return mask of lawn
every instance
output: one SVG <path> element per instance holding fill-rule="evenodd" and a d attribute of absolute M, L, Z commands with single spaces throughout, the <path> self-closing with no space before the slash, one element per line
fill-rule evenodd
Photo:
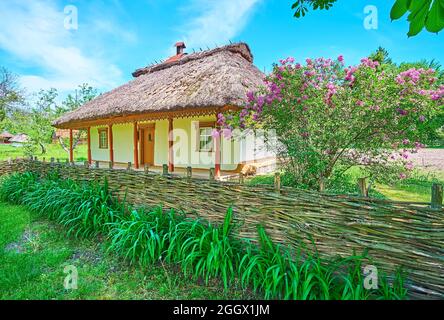
<path fill-rule="evenodd" d="M 0 258 L 2 262 L 0 266 L 0 299 L 158 299 L 247 299 L 252 297 L 243 290 L 231 289 L 225 292 L 221 283 L 213 282 L 207 286 L 187 278 L 180 273 L 170 267 L 160 265 L 144 269 L 130 265 L 105 252 L 105 244 L 94 240 L 75 240 L 65 236 L 66 232 L 60 226 L 42 218 L 35 216 L 23 207 L 0 203 Z M 64 285 L 64 268 L 69 265 L 75 266 L 78 270 L 78 290 L 65 290 Z"/>
<path fill-rule="evenodd" d="M 44 156 L 48 162 L 50 158 L 59 159 L 62 161 L 64 161 L 69 158 L 68 153 L 58 144 L 51 144 L 47 146 L 47 153 L 43 155 L 41 153 L 33 154 L 41 160 Z M 28 156 L 25 153 L 25 148 L 21 147 L 14 147 L 10 145 L 0 145 L 0 161 L 8 160 L 8 158 L 13 158 L 18 157 L 20 158 Z M 87 161 L 87 145 L 78 145 L 74 150 L 74 157 L 75 161 Z"/>

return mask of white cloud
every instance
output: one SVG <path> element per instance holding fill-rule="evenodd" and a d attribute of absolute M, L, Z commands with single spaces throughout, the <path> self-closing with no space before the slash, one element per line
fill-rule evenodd
<path fill-rule="evenodd" d="M 21 82 L 30 91 L 54 87 L 62 91 L 70 91 L 79 85 L 86 82 L 102 90 L 110 89 L 122 82 L 122 74 L 118 67 L 108 60 L 101 54 L 94 50 L 96 43 L 89 45 L 87 38 L 75 33 L 80 31 L 71 31 L 64 28 L 64 16 L 63 7 L 59 8 L 52 0 L 44 1 L 0 1 L 0 11 L 2 15 L 0 22 L 0 49 L 12 56 L 21 63 L 32 68 L 32 73 L 21 76 Z M 98 31 L 107 33 L 115 31 L 104 22 L 98 25 L 87 26 L 85 33 Z M 130 41 L 135 40 L 129 32 L 121 34 Z"/>
<path fill-rule="evenodd" d="M 183 35 L 183 39 L 189 48 L 206 48 L 206 46 L 212 47 L 216 44 L 220 45 L 224 44 L 233 39 L 242 31 L 249 19 L 252 13 L 254 8 L 261 0 L 194 0 L 189 8 L 192 10 L 199 10 L 197 17 L 187 23 L 182 29 L 187 30 Z"/>

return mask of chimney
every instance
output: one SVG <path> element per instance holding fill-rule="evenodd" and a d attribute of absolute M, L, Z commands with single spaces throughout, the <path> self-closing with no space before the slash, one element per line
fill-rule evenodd
<path fill-rule="evenodd" d="M 184 52 L 184 48 L 185 50 L 186 46 L 184 42 L 177 42 L 175 45 L 175 46 L 177 50 L 177 55 L 183 54 Z"/>

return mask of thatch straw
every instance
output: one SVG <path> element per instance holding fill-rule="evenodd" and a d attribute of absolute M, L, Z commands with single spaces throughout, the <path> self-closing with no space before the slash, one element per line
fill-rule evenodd
<path fill-rule="evenodd" d="M 102 181 L 107 178 L 110 186 L 119 197 L 137 205 L 161 205 L 165 208 L 179 209 L 191 214 L 197 214 L 209 220 L 217 222 L 222 222 L 228 206 L 233 206 L 240 237 L 253 240 L 257 238 L 256 224 L 263 224 L 274 241 L 297 247 L 302 242 L 309 246 L 313 240 L 319 252 L 325 256 L 350 256 L 355 251 L 360 254 L 367 248 L 374 263 L 381 271 L 393 272 L 395 268 L 402 266 L 408 273 L 408 284 L 411 298 L 444 298 L 444 210 L 431 210 L 427 204 L 414 204 L 345 196 L 334 196 L 283 187 L 279 194 L 270 186 L 251 186 L 158 175 L 150 172 L 86 168 L 57 163 L 54 164 L 21 160 L 10 164 L 0 161 L 0 175 L 17 171 L 21 172 L 30 170 L 45 176 L 49 170 L 58 170 L 62 177 L 88 181 L 95 180 Z"/>
<path fill-rule="evenodd" d="M 165 112 L 199 108 L 215 108 L 229 106 L 244 106 L 247 92 L 258 88 L 262 83 L 264 75 L 252 63 L 253 59 L 249 47 L 243 43 L 239 43 L 208 51 L 188 55 L 176 62 L 159 64 L 153 67 L 141 69 L 135 72 L 137 78 L 126 84 L 100 96 L 76 110 L 64 115 L 52 123 L 57 127 L 69 127 L 70 123 L 124 116 L 146 114 L 157 112 Z"/>

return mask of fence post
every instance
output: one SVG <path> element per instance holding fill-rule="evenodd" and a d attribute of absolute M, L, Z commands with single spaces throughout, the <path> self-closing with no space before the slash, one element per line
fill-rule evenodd
<path fill-rule="evenodd" d="M 359 178 L 358 181 L 359 194 L 363 197 L 367 197 L 369 196 L 369 192 L 367 186 L 367 178 Z"/>
<path fill-rule="evenodd" d="M 148 164 L 144 164 L 144 171 L 145 173 L 149 173 L 149 165 Z"/>
<path fill-rule="evenodd" d="M 133 163 L 129 162 L 127 164 L 127 170 L 130 171 L 132 166 L 132 164 Z"/>
<path fill-rule="evenodd" d="M 189 166 L 187 168 L 187 179 L 190 180 L 192 179 L 192 168 L 193 167 Z"/>
<path fill-rule="evenodd" d="M 432 191 L 431 204 L 431 208 L 434 209 L 438 210 L 442 209 L 443 197 L 443 185 L 435 183 L 435 184 L 432 185 Z"/>
<path fill-rule="evenodd" d="M 325 181 L 324 177 L 321 176 L 319 179 L 319 192 L 321 193 L 325 191 Z"/>
<path fill-rule="evenodd" d="M 95 168 L 98 169 L 100 165 L 99 162 L 100 161 L 95 161 Z"/>
<path fill-rule="evenodd" d="M 84 164 L 85 167 L 88 168 L 89 168 L 89 162 L 87 161 L 85 161 Z"/>
<path fill-rule="evenodd" d="M 244 175 L 241 171 L 239 174 L 239 184 L 244 184 Z"/>
<path fill-rule="evenodd" d="M 276 191 L 279 192 L 280 192 L 281 188 L 281 180 L 280 173 L 278 172 L 275 173 L 274 186 Z"/>
<path fill-rule="evenodd" d="M 165 164 L 163 166 L 163 175 L 166 176 L 168 175 L 168 166 L 169 165 Z"/>
<path fill-rule="evenodd" d="M 214 181 L 215 179 L 215 168 L 210 168 L 209 173 L 209 179 L 210 181 Z"/>
<path fill-rule="evenodd" d="M 113 169 L 114 165 L 114 163 L 113 162 L 109 162 L 108 165 L 109 165 L 109 169 Z"/>

